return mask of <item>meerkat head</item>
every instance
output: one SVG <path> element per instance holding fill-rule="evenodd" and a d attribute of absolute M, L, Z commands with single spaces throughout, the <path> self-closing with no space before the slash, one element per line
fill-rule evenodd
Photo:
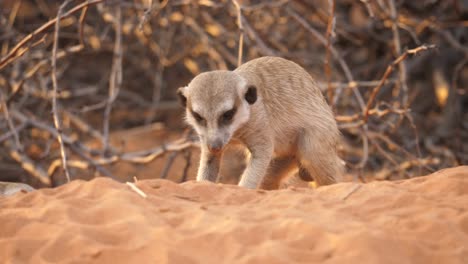
<path fill-rule="evenodd" d="M 250 106 L 254 104 L 257 100 L 257 90 L 255 86 L 248 84 L 246 80 L 236 73 L 231 71 L 213 71 L 200 74 L 197 76 L 185 87 L 179 88 L 178 93 L 179 99 L 186 109 L 186 120 L 196 131 L 200 137 L 201 143 L 205 145 L 211 152 L 216 153 L 222 150 L 223 148 L 230 140 L 235 131 L 248 121 L 250 117 Z"/>

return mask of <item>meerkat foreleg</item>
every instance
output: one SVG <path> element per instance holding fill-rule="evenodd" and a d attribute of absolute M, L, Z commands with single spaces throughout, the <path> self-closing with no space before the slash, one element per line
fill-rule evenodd
<path fill-rule="evenodd" d="M 260 187 L 262 189 L 268 190 L 272 190 L 279 189 L 281 182 L 293 169 L 297 167 L 297 160 L 292 157 L 281 157 L 272 159 L 267 170 L 265 175 L 262 180 Z"/>
<path fill-rule="evenodd" d="M 257 188 L 264 177 L 266 173 L 268 167 L 272 159 L 273 151 L 273 144 L 269 142 L 265 142 L 261 143 L 253 144 L 250 146 L 248 146 L 250 153 L 249 161 L 245 170 L 238 185 L 246 188 L 253 189 Z"/>
<path fill-rule="evenodd" d="M 220 167 L 221 153 L 214 153 L 210 152 L 206 146 L 202 145 L 201 150 L 201 155 L 199 167 L 197 175 L 197 181 L 204 181 L 202 180 L 208 181 L 215 182 L 217 179 Z"/>

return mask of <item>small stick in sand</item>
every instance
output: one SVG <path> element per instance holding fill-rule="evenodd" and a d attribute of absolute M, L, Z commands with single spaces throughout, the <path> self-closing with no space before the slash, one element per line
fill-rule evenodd
<path fill-rule="evenodd" d="M 358 184 L 354 186 L 349 193 L 342 198 L 342 200 L 346 200 L 348 198 L 360 188 L 362 187 L 362 184 Z"/>
<path fill-rule="evenodd" d="M 144 198 L 147 198 L 147 195 L 133 183 L 131 182 L 126 182 L 126 184 L 130 186 L 130 188 Z M 136 179 L 135 177 L 134 179 Z"/>

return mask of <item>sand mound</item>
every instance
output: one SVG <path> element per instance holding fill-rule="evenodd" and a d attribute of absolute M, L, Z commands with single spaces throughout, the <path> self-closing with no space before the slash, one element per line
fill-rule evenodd
<path fill-rule="evenodd" d="M 137 184 L 149 197 L 143 198 L 126 185 L 102 178 L 88 182 L 76 181 L 56 189 L 45 189 L 29 193 L 19 193 L 7 198 L 0 198 L 0 260 L 4 263 L 294 263 L 468 263 L 468 166 L 442 170 L 427 177 L 395 182 L 376 182 L 365 184 L 346 183 L 315 189 L 289 189 L 271 192 L 242 189 L 236 186 L 189 182 L 180 185 L 164 180 L 144 180 Z"/>

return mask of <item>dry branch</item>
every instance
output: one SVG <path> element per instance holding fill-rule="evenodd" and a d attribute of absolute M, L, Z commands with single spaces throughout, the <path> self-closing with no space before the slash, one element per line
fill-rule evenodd
<path fill-rule="evenodd" d="M 389 76 L 392 72 L 395 66 L 402 62 L 408 55 L 412 54 L 416 54 L 419 52 L 429 49 L 435 48 L 435 45 L 424 45 L 413 49 L 407 50 L 390 64 L 387 68 L 380 82 L 373 90 L 370 96 L 365 109 L 364 114 L 364 122 L 368 122 L 369 112 L 371 107 L 378 93 Z"/>
<path fill-rule="evenodd" d="M 59 92 L 57 81 L 57 69 L 56 65 L 57 59 L 57 51 L 59 39 L 60 22 L 64 8 L 73 0 L 65 0 L 60 6 L 57 14 L 57 18 L 55 23 L 54 42 L 53 40 L 52 59 L 51 63 L 52 67 L 51 76 L 53 86 L 52 107 L 53 116 L 54 122 L 55 127 L 58 133 L 57 139 L 59 143 L 60 147 L 60 152 L 62 160 L 62 164 L 67 181 L 70 182 L 70 174 L 67 165 L 67 159 L 66 150 L 64 146 L 62 135 L 62 128 L 61 121 L 59 118 L 57 106 L 57 95 Z"/>
<path fill-rule="evenodd" d="M 13 48 L 10 51 L 7 55 L 0 60 L 0 70 L 4 68 L 8 64 L 12 62 L 20 56 L 24 54 L 24 52 L 28 50 L 28 48 L 24 48 L 24 50 L 21 50 L 28 42 L 34 39 L 34 37 L 48 29 L 53 26 L 59 21 L 67 17 L 68 17 L 82 9 L 105 1 L 106 0 L 89 0 L 78 5 L 73 8 L 61 16 L 59 20 L 57 17 L 49 21 L 25 37 Z"/>
<path fill-rule="evenodd" d="M 108 154 L 109 148 L 109 133 L 110 117 L 112 106 L 118 95 L 121 87 L 122 81 L 122 58 L 123 54 L 122 45 L 122 26 L 121 7 L 118 5 L 116 8 L 116 15 L 114 19 L 116 37 L 115 38 L 115 42 L 113 54 L 113 60 L 111 72 L 109 82 L 109 90 L 108 99 L 106 102 L 104 113 L 103 134 L 103 147 L 104 153 Z"/>
<path fill-rule="evenodd" d="M 326 45 L 326 54 L 324 68 L 325 73 L 328 86 L 327 89 L 329 102 L 333 102 L 333 92 L 331 84 L 331 77 L 330 56 L 330 48 L 332 40 L 335 34 L 334 32 L 335 22 L 336 24 L 335 17 L 335 0 L 328 0 L 329 10 L 329 17 L 327 26 L 326 37 L 327 42 Z"/>
<path fill-rule="evenodd" d="M 232 1 L 236 8 L 237 14 L 237 24 L 239 28 L 240 33 L 239 34 L 238 53 L 238 57 L 237 66 L 239 66 L 242 64 L 242 60 L 244 36 L 244 30 L 243 23 L 242 10 L 241 6 L 238 2 L 237 0 L 232 0 Z"/>
<path fill-rule="evenodd" d="M 393 41 L 395 49 L 396 56 L 401 56 L 401 42 L 399 30 L 397 21 L 398 17 L 396 8 L 394 0 L 388 0 L 390 8 L 390 15 L 392 22 Z M 399 69 L 399 83 L 397 91 L 395 94 L 400 94 L 400 86 L 403 94 L 402 96 L 402 106 L 407 107 L 408 96 L 407 75 L 407 68 L 405 62 L 401 61 L 398 65 Z"/>
<path fill-rule="evenodd" d="M 288 13 L 298 22 L 306 29 L 319 41 L 325 46 L 327 46 L 327 42 L 326 38 L 322 36 L 319 32 L 308 24 L 306 20 L 300 16 L 291 8 L 287 8 Z M 342 69 L 348 82 L 354 83 L 354 79 L 350 69 L 348 65 L 340 55 L 336 49 L 330 43 L 329 48 L 330 52 L 335 58 L 338 62 Z M 364 100 L 357 87 L 353 86 L 349 88 L 351 88 L 361 109 L 365 108 Z M 338 90 L 334 98 L 336 99 L 332 103 L 333 105 L 336 104 L 339 97 L 341 93 L 341 90 Z"/>
<path fill-rule="evenodd" d="M 386 177 L 392 173 L 413 177 L 434 169 L 468 162 L 466 122 L 455 122 L 448 130 L 453 131 L 453 139 L 432 132 L 434 126 L 443 127 L 446 116 L 438 113 L 453 113 L 462 121 L 467 117 L 464 101 L 468 93 L 464 90 L 468 49 L 464 45 L 464 22 L 460 7 L 454 11 L 445 1 L 434 1 L 429 5 L 389 0 L 329 1 L 324 3 L 300 0 L 280 0 L 257 3 L 235 0 L 205 1 L 146 1 L 149 6 L 133 0 L 104 1 L 100 0 L 81 0 L 74 3 L 70 10 L 45 23 L 42 17 L 28 17 L 26 24 L 18 1 L 8 15 L 0 15 L 1 74 L 0 82 L 3 116 L 1 141 L 4 152 L 30 173 L 32 178 L 47 178 L 65 164 L 84 170 L 95 170 L 100 175 L 113 176 L 107 169 L 108 165 L 124 162 L 145 164 L 170 151 L 160 175 L 169 177 L 168 172 L 180 149 L 186 161 L 181 181 L 189 179 L 193 141 L 183 140 L 137 152 L 123 153 L 108 143 L 113 128 L 125 129 L 153 122 L 168 122 L 167 127 L 179 120 L 182 109 L 174 101 L 174 87 L 187 84 L 194 74 L 213 69 L 228 70 L 260 55 L 279 55 L 296 61 L 317 77 L 317 83 L 331 103 L 344 138 L 343 156 L 351 167 L 351 173 L 367 177 L 364 173 L 379 171 Z M 440 70 L 441 86 L 436 89 L 447 97 L 444 104 L 431 105 L 429 96 L 436 83 L 426 76 Z M 407 60 L 408 55 L 417 53 L 416 48 L 405 52 L 405 47 L 419 47 L 421 43 L 434 43 L 440 48 L 438 53 Z M 32 146 L 44 147 L 39 156 L 20 151 L 12 156 L 11 151 L 22 144 L 27 151 Z M 64 159 L 53 142 L 61 137 L 64 154 L 74 154 L 75 159 Z M 40 12 L 54 15 L 57 5 L 45 1 Z M 100 146 L 92 147 L 85 144 L 91 137 L 103 143 L 104 153 Z M 52 120 L 47 110 L 51 101 L 55 101 Z M 52 26 L 63 25 L 51 39 Z M 441 17 L 451 17 L 450 22 L 442 21 Z M 32 23 L 40 26 L 30 32 Z M 102 109 L 105 114 L 89 112 Z M 94 128 L 102 125 L 102 134 Z M 60 128 L 55 126 L 55 120 L 59 121 Z M 398 58 L 389 65 L 391 58 Z M 120 14 L 113 12 L 117 7 Z M 49 174 L 42 168 L 49 168 Z"/>
<path fill-rule="evenodd" d="M 10 130 L 10 134 L 13 136 L 14 140 L 15 149 L 18 150 L 22 150 L 23 148 L 19 138 L 18 132 L 14 125 L 12 120 L 11 119 L 7 104 L 5 98 L 4 94 L 2 90 L 0 90 L 0 105 L 6 121 Z"/>
<path fill-rule="evenodd" d="M 40 181 L 43 184 L 47 186 L 51 186 L 51 181 L 47 173 L 40 165 L 36 164 L 26 155 L 14 149 L 11 149 L 9 153 L 10 157 L 20 164 L 22 168 L 26 171 L 36 179 Z"/>
<path fill-rule="evenodd" d="M 167 152 L 172 152 L 181 151 L 198 145 L 199 144 L 191 141 L 183 142 L 176 142 L 178 141 L 166 145 L 160 146 L 147 150 L 142 151 L 130 152 L 119 155 L 115 155 L 108 157 L 93 159 L 94 166 L 101 165 L 109 165 L 121 161 L 140 164 L 145 164 L 150 162 Z M 72 166 L 83 169 L 89 169 L 89 163 L 78 160 L 69 160 L 69 164 Z M 52 175 L 60 165 L 60 161 L 57 160 L 49 167 L 48 172 L 49 175 Z"/>

